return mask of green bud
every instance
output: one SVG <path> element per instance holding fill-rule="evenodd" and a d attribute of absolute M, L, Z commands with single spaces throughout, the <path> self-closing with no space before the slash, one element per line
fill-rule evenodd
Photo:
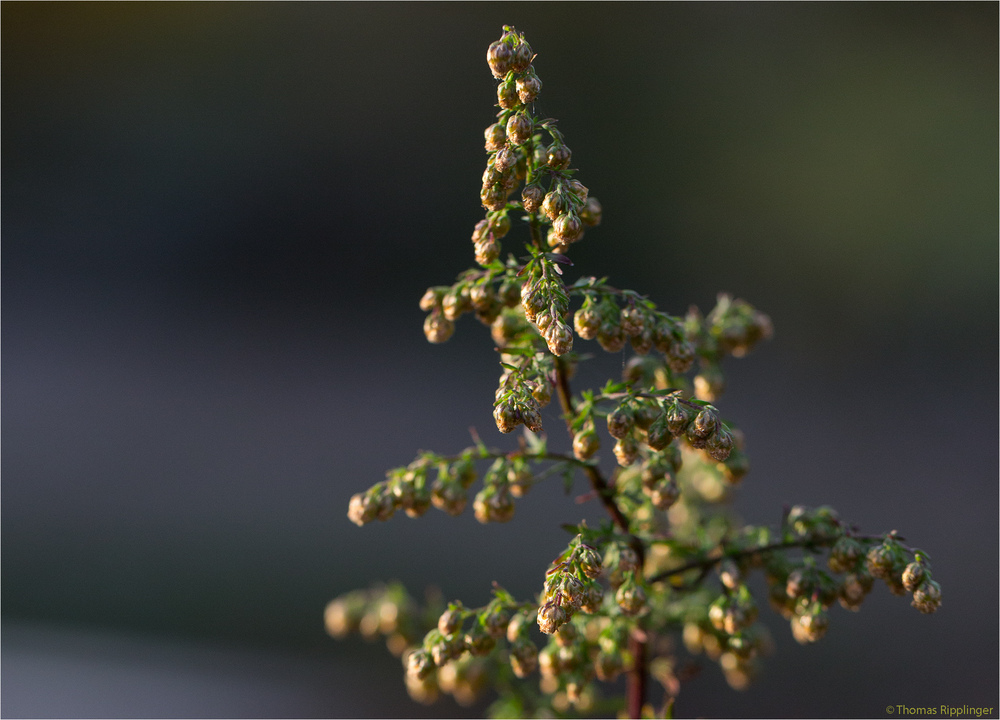
<path fill-rule="evenodd" d="M 559 239 L 561 244 L 569 244 L 577 241 L 582 238 L 584 226 L 582 222 L 575 213 L 565 213 L 556 217 L 552 228 L 555 234 Z"/>
<path fill-rule="evenodd" d="M 681 490 L 679 485 L 674 477 L 667 475 L 650 487 L 644 486 L 644 490 L 649 496 L 652 503 L 658 510 L 665 511 L 674 505 L 680 496 Z"/>
<path fill-rule="evenodd" d="M 487 655 L 493 650 L 496 645 L 496 640 L 486 629 L 481 623 L 475 622 L 465 636 L 465 643 L 470 653 L 474 656 L 480 657 Z"/>
<path fill-rule="evenodd" d="M 528 75 L 518 79 L 516 82 L 516 90 L 520 101 L 524 104 L 529 104 L 533 102 L 540 93 L 543 84 L 533 71 Z"/>
<path fill-rule="evenodd" d="M 706 407 L 701 409 L 695 417 L 692 425 L 689 429 L 689 435 L 693 435 L 694 437 L 707 440 L 711 435 L 715 433 L 719 426 L 719 421 L 716 412 L 710 408 Z"/>
<path fill-rule="evenodd" d="M 623 612 L 628 615 L 634 615 L 640 613 L 645 609 L 647 602 L 646 594 L 642 587 L 634 582 L 625 582 L 619 587 L 615 597 L 616 602 Z"/>
<path fill-rule="evenodd" d="M 693 346 L 687 341 L 676 342 L 676 341 L 672 343 L 668 352 L 668 362 L 672 370 L 677 373 L 683 373 L 688 371 L 693 363 L 695 356 L 695 351 Z"/>
<path fill-rule="evenodd" d="M 431 492 L 431 500 L 434 506 L 453 516 L 458 516 L 463 512 L 467 504 L 467 497 L 465 489 L 455 483 L 438 480 L 434 485 Z"/>
<path fill-rule="evenodd" d="M 622 308 L 620 320 L 622 328 L 629 336 L 634 336 L 640 334 L 645 326 L 643 315 L 641 309 L 632 305 Z"/>
<path fill-rule="evenodd" d="M 509 401 L 497 404 L 494 410 L 494 417 L 498 429 L 503 433 L 510 433 L 515 429 L 520 420 L 519 416 L 513 403 Z"/>
<path fill-rule="evenodd" d="M 542 211 L 550 221 L 554 221 L 561 215 L 567 212 L 570 208 L 569 204 L 566 200 L 563 195 L 554 190 L 552 190 L 545 195 L 540 206 Z"/>
<path fill-rule="evenodd" d="M 552 354 L 558 356 L 564 355 L 572 350 L 573 342 L 573 335 L 569 326 L 561 322 L 556 322 L 551 324 L 544 334 L 545 339 L 549 349 Z"/>

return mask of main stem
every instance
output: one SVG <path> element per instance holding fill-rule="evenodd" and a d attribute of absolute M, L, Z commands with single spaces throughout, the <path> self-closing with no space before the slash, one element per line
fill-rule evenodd
<path fill-rule="evenodd" d="M 627 676 L 626 699 L 627 712 L 630 718 L 639 718 L 645 701 L 646 689 L 646 655 L 647 637 L 643 631 L 632 632 L 629 641 L 629 648 L 633 658 L 633 665 Z M 630 545 L 637 554 L 639 567 L 644 567 L 644 546 L 639 539 L 630 533 L 628 520 L 616 503 L 614 490 L 595 466 L 587 466 L 583 468 L 596 494 L 621 532 L 629 536 Z M 572 420 L 576 413 L 569 384 L 567 371 L 564 361 L 556 356 L 555 361 L 557 394 L 565 417 L 568 431 L 572 438 Z"/>

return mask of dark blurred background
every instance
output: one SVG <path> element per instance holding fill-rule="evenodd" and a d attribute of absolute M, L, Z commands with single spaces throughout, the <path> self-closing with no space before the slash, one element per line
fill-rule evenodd
<path fill-rule="evenodd" d="M 605 222 L 574 247 L 571 274 L 603 274 L 681 315 L 691 302 L 710 309 L 718 290 L 744 297 L 773 317 L 777 335 L 747 359 L 728 363 L 730 390 L 720 405 L 746 432 L 753 466 L 734 502 L 747 521 L 777 524 L 783 504 L 830 504 L 868 533 L 896 529 L 931 554 L 945 602 L 939 614 L 923 616 L 879 585 L 856 616 L 835 607 L 828 637 L 813 647 L 795 645 L 784 621 L 764 609 L 778 649 L 749 692 L 731 692 L 712 663 L 681 692 L 679 715 L 885 717 L 885 706 L 998 705 L 998 7 L 996 3 L 670 4 L 132 4 L 2 4 L 3 714 L 8 717 L 209 717 L 431 716 L 479 714 L 445 699 L 429 709 L 408 702 L 399 665 L 381 646 L 327 638 L 321 612 L 330 597 L 384 579 L 399 578 L 418 596 L 429 583 L 473 606 L 486 601 L 492 580 L 528 597 L 569 537 L 555 523 L 600 515 L 564 496 L 557 483 L 534 490 L 508 525 L 487 527 L 436 512 L 358 529 L 345 518 L 349 498 L 425 448 L 451 453 L 467 445 L 470 424 L 492 445 L 508 446 L 489 416 L 499 367 L 487 331 L 467 316 L 447 346 L 426 344 L 417 302 L 426 286 L 447 283 L 473 262 L 469 235 L 478 218 L 483 129 L 492 122 L 496 90 L 484 54 L 506 22 L 523 31 L 538 54 L 542 113 L 559 118 L 581 179 L 604 204 Z M 618 374 L 623 358 L 602 356 L 587 379 Z"/>

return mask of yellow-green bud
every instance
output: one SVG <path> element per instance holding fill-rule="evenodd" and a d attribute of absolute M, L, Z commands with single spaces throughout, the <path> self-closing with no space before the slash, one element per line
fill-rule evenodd
<path fill-rule="evenodd" d="M 484 134 L 485 138 L 485 149 L 489 152 L 495 152 L 501 149 L 506 143 L 506 134 L 505 127 L 499 123 L 495 123 L 486 129 Z"/>

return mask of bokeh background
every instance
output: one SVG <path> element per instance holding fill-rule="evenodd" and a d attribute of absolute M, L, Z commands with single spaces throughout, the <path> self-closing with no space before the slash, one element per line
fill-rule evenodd
<path fill-rule="evenodd" d="M 2 511 L 3 715 L 7 717 L 229 717 L 458 716 L 482 713 L 445 699 L 429 709 L 408 702 L 398 662 L 377 644 L 327 638 L 320 619 L 326 600 L 353 588 L 397 577 L 419 596 L 428 583 L 471 605 L 484 603 L 494 579 L 522 597 L 537 591 L 544 569 L 569 538 L 555 524 L 600 515 L 553 486 L 536 488 L 509 525 L 487 527 L 438 513 L 356 529 L 346 518 L 347 500 L 423 449 L 452 452 L 467 445 L 470 424 L 491 444 L 506 446 L 489 416 L 499 366 L 486 330 L 466 317 L 447 346 L 426 344 L 417 302 L 426 286 L 447 283 L 473 262 L 469 234 L 482 213 L 477 196 L 496 95 L 484 53 L 506 22 L 527 33 L 544 86 L 539 109 L 560 121 L 581 179 L 604 204 L 606 221 L 573 248 L 574 274 L 606 275 L 680 315 L 691 302 L 708 309 L 719 290 L 746 298 L 772 316 L 777 336 L 744 361 L 731 361 L 723 411 L 746 431 L 753 468 L 735 499 L 747 521 L 777 523 L 783 504 L 830 504 L 868 533 L 896 529 L 930 553 L 945 596 L 941 612 L 925 618 L 879 585 L 857 615 L 834 609 L 827 639 L 799 648 L 778 616 L 762 610 L 778 649 L 750 691 L 731 692 L 712 663 L 681 692 L 679 715 L 884 717 L 887 704 L 998 706 L 998 9 L 996 3 L 421 4 L 4 3 L 2 7 Z M 601 356 L 587 380 L 617 374 L 625 358 Z"/>

